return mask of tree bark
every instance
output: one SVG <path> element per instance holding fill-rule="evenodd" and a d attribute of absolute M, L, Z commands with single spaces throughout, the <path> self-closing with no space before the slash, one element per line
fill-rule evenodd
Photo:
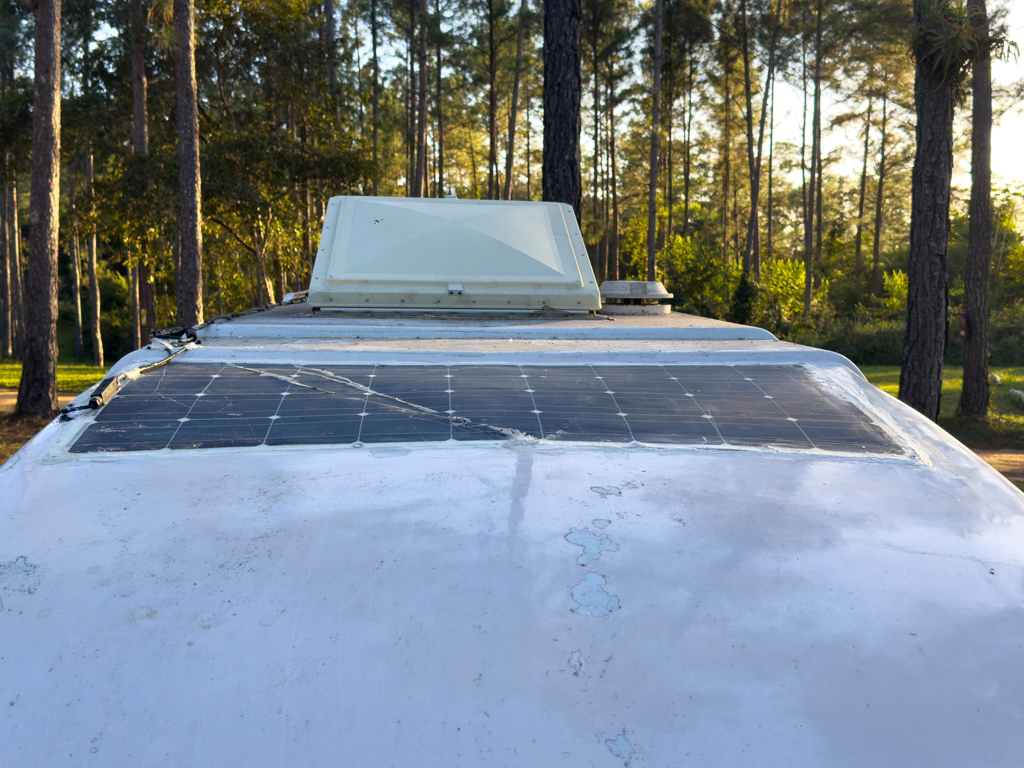
<path fill-rule="evenodd" d="M 37 0 L 34 9 L 35 31 L 35 53 L 30 213 L 31 229 L 29 270 L 27 280 L 25 340 L 21 354 L 23 364 L 17 406 L 18 415 L 38 417 L 50 416 L 58 409 L 57 388 L 57 300 L 59 205 L 61 38 L 61 3 L 57 0 Z"/>
<path fill-rule="evenodd" d="M 975 0 L 979 15 L 975 27 L 981 29 L 984 40 L 979 58 L 974 62 L 972 77 L 973 105 L 972 124 L 971 193 L 969 207 L 968 259 L 965 277 L 964 310 L 965 314 L 964 371 L 960 410 L 967 418 L 983 418 L 987 416 L 989 403 L 988 362 L 988 286 L 991 256 L 991 139 L 992 117 L 991 56 L 987 45 L 988 31 L 987 9 L 984 0 Z"/>
<path fill-rule="evenodd" d="M 517 45 L 512 95 L 510 108 L 508 138 L 506 154 L 504 191 L 502 198 L 506 200 L 511 200 L 512 187 L 511 183 L 515 141 L 515 132 L 521 69 L 523 54 L 523 42 L 527 1 L 522 0 L 517 25 Z"/>
<path fill-rule="evenodd" d="M 647 281 L 656 281 L 656 237 L 657 197 L 660 119 L 659 104 L 661 85 L 663 5 L 663 0 L 656 0 L 655 11 L 653 78 L 651 128 L 648 209 L 647 250 Z"/>
<path fill-rule="evenodd" d="M 777 0 L 769 51 L 769 57 L 761 106 L 756 151 L 756 157 L 750 152 L 751 173 L 750 178 L 750 191 L 751 203 L 744 257 L 745 269 L 752 266 L 755 279 L 760 280 L 761 263 L 760 244 L 760 231 L 758 219 L 761 167 L 765 124 L 768 113 L 769 99 L 774 83 L 776 50 L 782 6 L 782 0 Z M 752 141 L 752 126 L 749 66 L 749 56 L 746 50 L 746 15 L 744 10 L 744 34 L 746 82 L 748 141 Z"/>
<path fill-rule="evenodd" d="M 373 80 L 371 97 L 372 103 L 372 154 L 374 166 L 374 175 L 372 185 L 373 195 L 377 196 L 379 191 L 378 145 L 379 131 L 379 76 L 378 43 L 377 0 L 371 0 L 370 5 Z"/>
<path fill-rule="evenodd" d="M 94 365 L 101 367 L 104 365 L 104 352 L 102 343 L 101 324 L 101 299 L 98 281 L 97 266 L 96 231 L 94 223 L 86 235 L 87 253 L 87 264 L 89 280 L 90 306 L 90 331 Z M 85 174 L 86 194 L 90 211 L 94 210 L 93 184 L 94 172 L 91 146 L 87 142 L 85 153 Z"/>
<path fill-rule="evenodd" d="M 862 171 L 859 190 L 858 211 L 855 240 L 855 261 L 854 274 L 857 281 L 859 291 L 860 281 L 863 271 L 862 236 L 863 232 L 863 220 L 865 211 L 868 157 L 870 146 L 870 131 L 873 100 L 869 96 L 869 99 L 864 128 L 864 145 Z"/>
<path fill-rule="evenodd" d="M 682 233 L 685 238 L 689 235 L 689 220 L 691 173 L 691 145 L 693 110 L 693 88 L 694 84 L 693 71 L 694 63 L 692 49 L 687 52 L 687 85 L 684 100 L 684 155 L 683 164 L 684 188 L 683 195 L 684 199 Z"/>
<path fill-rule="evenodd" d="M 417 131 L 416 157 L 411 196 L 416 197 L 424 196 L 424 185 L 426 181 L 426 131 L 427 109 L 427 30 L 429 22 L 427 0 L 419 0 L 419 14 L 418 61 L 418 78 Z"/>
<path fill-rule="evenodd" d="M 127 268 L 127 273 L 131 315 L 132 313 L 132 334 L 131 341 L 132 349 L 138 349 L 140 345 L 141 329 L 141 311 L 138 272 L 138 266 L 136 262 L 135 264 L 129 264 Z"/>
<path fill-rule="evenodd" d="M 147 81 L 145 69 L 145 24 L 143 10 L 143 0 L 131 0 L 130 13 L 131 23 L 133 97 L 133 137 L 135 154 L 148 155 L 148 120 L 147 97 Z"/>
<path fill-rule="evenodd" d="M 488 73 L 489 77 L 488 100 L 488 128 L 489 144 L 488 167 L 488 199 L 494 199 L 498 198 L 497 165 L 497 86 L 496 82 L 497 74 L 497 54 L 494 28 L 495 24 L 494 0 L 487 0 L 488 46 Z"/>
<path fill-rule="evenodd" d="M 774 253 L 774 203 L 773 180 L 774 121 L 774 79 L 772 80 L 769 112 L 769 145 L 768 168 L 768 182 L 766 235 L 767 233 L 766 256 L 769 261 L 773 259 Z"/>
<path fill-rule="evenodd" d="M 821 220 L 820 211 L 816 211 L 815 199 L 820 187 L 819 175 L 821 170 L 820 123 L 822 52 L 823 18 L 822 0 L 818 0 L 816 7 L 815 57 L 813 78 L 814 88 L 813 104 L 811 165 L 807 193 L 807 218 L 805 222 L 804 249 L 805 267 L 804 316 L 809 318 L 811 309 L 813 282 L 815 215 Z"/>
<path fill-rule="evenodd" d="M 141 340 L 142 345 L 149 342 L 150 334 L 156 330 L 156 299 L 154 287 L 151 281 L 151 271 L 147 263 L 143 262 L 138 265 L 138 274 L 141 314 L 140 318 Z"/>
<path fill-rule="evenodd" d="M 75 355 L 76 361 L 81 362 L 84 356 L 83 333 L 83 319 L 81 297 L 81 270 L 78 238 L 77 217 L 75 203 L 75 174 L 73 169 L 69 167 L 67 171 L 67 178 L 69 195 L 69 212 L 71 220 L 68 248 L 71 265 L 72 291 L 72 306 L 74 311 L 75 327 Z"/>
<path fill-rule="evenodd" d="M 12 177 L 11 181 L 7 184 L 8 236 L 11 282 L 13 355 L 20 356 L 24 341 L 25 331 L 25 297 L 24 274 L 21 259 L 21 238 L 20 217 L 16 179 Z M 8 167 L 14 168 L 13 152 L 7 151 Z"/>
<path fill-rule="evenodd" d="M 757 230 L 757 213 L 754 189 L 757 181 L 756 176 L 754 152 L 751 61 L 746 0 L 741 0 L 740 5 L 741 35 L 741 51 L 743 63 L 745 115 L 745 122 L 751 210 L 748 220 L 748 231 L 741 262 L 743 275 L 750 276 L 753 241 L 757 236 L 751 234 Z"/>
<path fill-rule="evenodd" d="M 324 20 L 325 42 L 327 50 L 327 59 L 329 94 L 330 99 L 335 100 L 335 111 L 340 124 L 340 104 L 337 99 L 337 70 L 335 60 L 335 29 L 334 6 L 333 0 L 324 0 Z"/>
<path fill-rule="evenodd" d="M 193 0 L 174 0 L 173 12 L 177 43 L 175 54 L 175 75 L 177 114 L 179 172 L 179 265 L 177 285 L 177 308 L 179 321 L 183 327 L 191 327 L 203 323 L 202 237 L 201 224 L 201 187 L 196 77 L 195 73 L 194 10 Z"/>
<path fill-rule="evenodd" d="M 616 135 L 614 110 L 616 105 L 615 97 L 613 65 L 609 65 L 609 92 L 608 96 L 610 159 L 612 216 L 611 227 L 611 242 L 609 252 L 610 269 L 608 279 L 613 280 L 619 280 L 619 209 L 617 191 L 617 161 L 615 139 Z"/>
<path fill-rule="evenodd" d="M 440 28 L 441 18 L 440 0 L 435 0 L 435 10 L 438 21 L 438 31 L 436 55 L 437 59 L 436 73 L 437 89 L 436 103 L 437 119 L 437 174 L 438 178 L 437 187 L 437 198 L 445 198 L 444 133 L 442 89 L 443 82 L 442 61 L 442 37 Z"/>
<path fill-rule="evenodd" d="M 147 82 L 145 70 L 145 26 L 142 0 L 131 0 L 130 12 L 131 28 L 133 92 L 133 141 L 135 154 L 143 157 L 148 155 L 148 123 Z M 140 251 L 135 264 L 129 266 L 129 284 L 132 303 L 133 321 L 133 346 L 139 349 L 146 335 L 142 316 L 144 292 L 140 278 L 145 257 L 144 251 Z"/>
<path fill-rule="evenodd" d="M 548 0 L 545 5 L 544 56 L 544 130 L 542 179 L 544 200 L 572 205 L 578 223 L 580 219 L 582 191 L 580 135 L 582 82 L 580 46 L 581 9 L 579 0 Z"/>
<path fill-rule="evenodd" d="M 909 281 L 907 315 L 898 398 L 934 421 L 938 418 L 940 406 L 943 362 L 947 324 L 948 284 L 947 258 L 951 177 L 953 160 L 952 128 L 954 111 L 953 85 L 934 71 L 928 58 L 919 57 L 915 63 L 916 151 L 913 170 L 908 275 Z M 915 24 L 923 24 L 922 0 L 914 0 Z"/>
<path fill-rule="evenodd" d="M 0 315 L 0 335 L 0 355 L 5 358 L 13 356 L 13 306 L 11 264 L 8 232 L 9 222 L 7 199 L 7 182 L 4 182 L 0 194 L 0 296 L 2 315 Z"/>
<path fill-rule="evenodd" d="M 882 293 L 882 282 L 880 258 L 881 241 L 884 222 L 883 211 L 884 189 L 886 166 L 887 116 L 887 94 L 883 94 L 882 107 L 882 118 L 880 128 L 880 145 L 878 171 L 878 178 L 876 191 L 873 244 L 872 281 L 872 293 L 877 296 Z"/>

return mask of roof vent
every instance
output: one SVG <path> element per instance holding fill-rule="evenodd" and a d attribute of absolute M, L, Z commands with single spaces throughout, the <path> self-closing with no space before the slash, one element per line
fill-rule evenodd
<path fill-rule="evenodd" d="M 373 308 L 430 310 L 597 310 L 601 307 L 599 291 L 572 208 L 564 204 L 505 201 L 363 197 L 335 197 L 329 201 L 307 301 L 315 309 Z"/>
<path fill-rule="evenodd" d="M 668 293 L 661 281 L 648 282 L 640 281 L 605 281 L 599 289 L 604 302 L 601 312 L 605 314 L 636 315 L 649 315 L 670 314 L 672 305 L 658 303 L 663 299 L 672 299 L 674 294 Z"/>

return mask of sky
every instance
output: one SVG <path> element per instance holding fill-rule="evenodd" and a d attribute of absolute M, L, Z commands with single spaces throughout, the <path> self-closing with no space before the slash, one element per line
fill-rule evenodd
<path fill-rule="evenodd" d="M 1024 183 L 1024 104 L 1019 104 L 1013 109 L 1009 111 L 993 129 L 992 140 L 992 154 L 993 178 L 995 183 Z M 1009 38 L 1017 43 L 1024 51 L 1024 2 L 1020 0 L 1009 0 L 1007 25 L 1009 29 Z M 1007 85 L 1024 77 L 1024 64 L 1020 61 L 993 61 L 993 85 Z"/>
<path fill-rule="evenodd" d="M 1024 102 L 1009 110 L 993 127 L 992 140 L 992 169 L 994 186 L 1024 183 Z M 800 145 L 803 100 L 802 91 L 778 80 L 776 87 L 776 112 L 775 139 Z M 862 124 L 852 124 L 846 129 L 831 129 L 823 139 L 823 148 L 826 154 L 840 148 L 844 151 L 837 170 L 849 176 L 859 175 L 859 163 L 862 156 Z M 1024 77 L 1024 60 L 992 61 L 993 87 L 1006 86 Z M 1006 0 L 1007 17 L 1006 22 L 1010 39 L 1016 41 L 1024 51 L 1024 0 Z M 966 190 L 970 184 L 969 155 L 958 156 L 954 172 L 953 185 Z M 829 118 L 842 111 L 842 107 L 829 97 L 833 94 L 825 93 L 823 97 L 823 125 L 828 125 Z M 956 129 L 969 131 L 969 108 L 958 112 Z M 799 171 L 795 171 L 794 181 L 798 178 Z"/>

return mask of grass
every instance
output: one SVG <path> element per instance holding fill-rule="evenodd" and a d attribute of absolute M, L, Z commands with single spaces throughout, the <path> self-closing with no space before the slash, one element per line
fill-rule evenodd
<path fill-rule="evenodd" d="M 944 372 L 942 398 L 938 424 L 971 449 L 1015 449 L 1024 450 L 1024 408 L 1009 396 L 1010 389 L 1024 390 L 1024 368 L 993 368 L 989 371 L 1001 377 L 1001 384 L 992 386 L 990 416 L 987 422 L 967 421 L 956 414 L 962 386 L 962 367 L 945 367 Z M 869 381 L 893 396 L 897 395 L 900 370 L 898 366 L 862 366 L 861 370 Z"/>
<path fill-rule="evenodd" d="M 102 379 L 110 367 L 99 367 L 83 364 L 69 364 L 59 363 L 57 375 L 58 390 L 65 392 L 80 392 Z M 20 382 L 21 374 L 21 362 L 5 360 L 0 362 L 0 388 L 17 388 Z"/>

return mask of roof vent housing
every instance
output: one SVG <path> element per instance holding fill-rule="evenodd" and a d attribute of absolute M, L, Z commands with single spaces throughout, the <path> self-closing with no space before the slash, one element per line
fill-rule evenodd
<path fill-rule="evenodd" d="M 334 197 L 329 201 L 307 301 L 314 309 L 533 310 L 593 311 L 600 309 L 600 294 L 572 208 L 564 204 L 505 201 L 363 197 Z"/>
<path fill-rule="evenodd" d="M 641 281 L 604 281 L 599 289 L 604 302 L 601 312 L 605 314 L 636 315 L 647 315 L 670 314 L 672 305 L 658 303 L 663 299 L 673 299 L 673 294 L 668 292 L 660 281 L 649 282 Z"/>

